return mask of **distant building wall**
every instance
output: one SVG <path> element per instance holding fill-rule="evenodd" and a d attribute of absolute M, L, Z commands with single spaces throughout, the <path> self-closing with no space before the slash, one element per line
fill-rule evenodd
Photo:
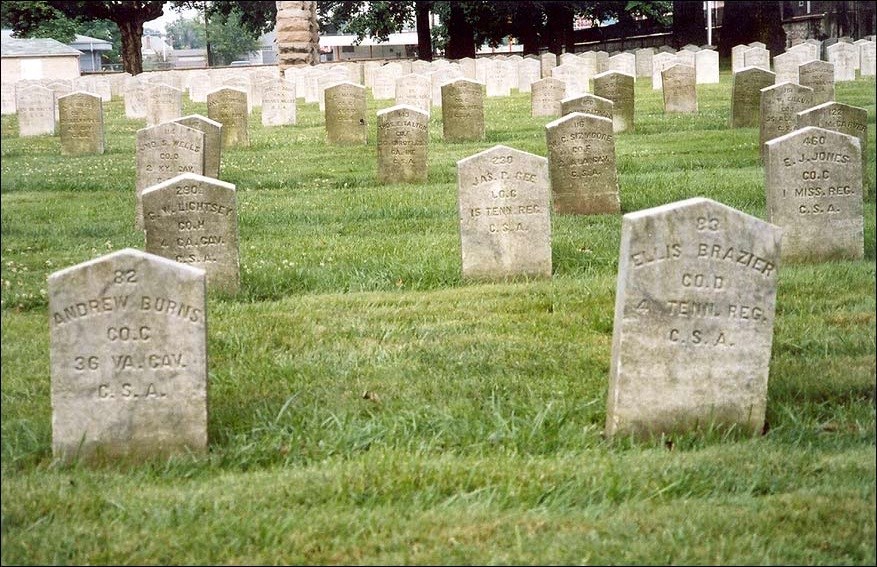
<path fill-rule="evenodd" d="M 79 56 L 69 55 L 62 56 L 48 56 L 40 57 L 28 56 L 22 57 L 6 56 L 2 58 L 2 66 L 0 70 L 3 82 L 16 82 L 20 80 L 45 79 L 72 79 L 80 76 Z"/>

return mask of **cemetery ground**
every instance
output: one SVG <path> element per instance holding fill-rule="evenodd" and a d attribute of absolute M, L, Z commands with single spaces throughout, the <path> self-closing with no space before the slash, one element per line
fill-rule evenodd
<path fill-rule="evenodd" d="M 486 141 L 443 143 L 440 108 L 432 108 L 427 184 L 376 184 L 375 111 L 393 104 L 369 98 L 369 143 L 365 146 L 328 146 L 318 105 L 299 103 L 297 126 L 262 128 L 257 108 L 250 117 L 251 147 L 223 150 L 221 179 L 237 185 L 242 289 L 236 296 L 208 295 L 209 452 L 164 460 L 62 465 L 52 461 L 47 274 L 126 247 L 143 249 L 143 233 L 134 230 L 135 132 L 145 123 L 125 118 L 121 99 L 105 103 L 106 154 L 61 158 L 58 137 L 18 138 L 15 116 L 2 117 L 2 564 L 620 564 L 875 564 L 875 157 L 867 154 L 864 260 L 780 265 L 765 433 L 756 437 L 716 429 L 652 440 L 603 439 L 621 222 L 620 215 L 552 216 L 553 278 L 492 283 L 462 280 L 456 199 L 456 162 L 498 144 L 546 156 L 545 125 L 555 117 L 531 118 L 528 93 L 509 96 L 485 99 Z M 723 71 L 719 85 L 698 85 L 699 114 L 663 115 L 660 91 L 652 91 L 648 79 L 636 82 L 636 132 L 618 134 L 616 144 L 622 213 L 702 195 L 762 219 L 765 215 L 764 171 L 759 162 L 758 128 L 729 129 L 730 74 Z M 837 101 L 868 109 L 869 145 L 875 141 L 875 83 L 869 78 L 837 84 Z M 184 114 L 207 114 L 205 105 L 184 101 Z"/>

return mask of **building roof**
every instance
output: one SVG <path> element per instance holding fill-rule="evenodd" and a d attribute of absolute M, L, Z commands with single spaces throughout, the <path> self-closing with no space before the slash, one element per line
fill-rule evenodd
<path fill-rule="evenodd" d="M 388 41 L 382 42 L 370 37 L 364 37 L 360 43 L 356 43 L 357 35 L 320 35 L 320 47 L 350 46 L 353 45 L 367 46 L 388 45 L 418 45 L 418 38 L 416 32 L 389 33 Z"/>
<path fill-rule="evenodd" d="M 108 41 L 83 35 L 76 35 L 74 41 L 68 44 L 68 45 L 77 49 L 93 51 L 107 51 L 112 50 L 112 43 Z"/>
<path fill-rule="evenodd" d="M 22 39 L 14 38 L 4 32 L 0 44 L 0 53 L 4 57 L 35 57 L 58 56 L 79 56 L 83 53 L 69 46 L 49 38 Z"/>

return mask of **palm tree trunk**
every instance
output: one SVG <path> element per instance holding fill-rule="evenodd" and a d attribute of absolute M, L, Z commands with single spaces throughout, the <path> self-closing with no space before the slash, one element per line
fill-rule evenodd
<path fill-rule="evenodd" d="M 319 63 L 319 27 L 317 21 L 315 1 L 277 1 L 276 31 L 279 56 L 279 66 L 281 74 L 288 68 L 295 66 L 314 65 Z"/>

